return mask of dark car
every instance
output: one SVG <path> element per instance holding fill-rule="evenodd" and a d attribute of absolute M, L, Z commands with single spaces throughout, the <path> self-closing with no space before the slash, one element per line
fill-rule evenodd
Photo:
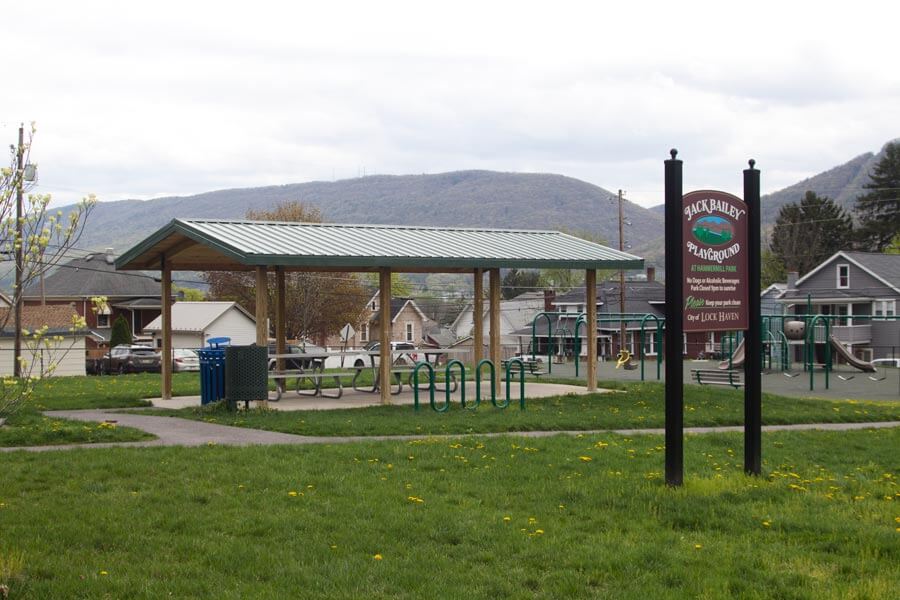
<path fill-rule="evenodd" d="M 315 358 L 304 358 L 304 355 L 321 353 L 325 351 L 324 348 L 310 344 L 305 344 L 305 348 L 292 344 L 286 344 L 285 354 L 290 354 L 292 357 L 284 359 L 284 369 L 291 370 L 297 370 L 301 369 L 308 370 L 314 367 L 318 368 L 324 361 L 323 357 Z M 277 354 L 276 344 L 269 344 L 268 349 L 269 356 Z M 276 363 L 276 358 L 270 358 L 268 363 L 270 371 L 275 369 Z"/>
<path fill-rule="evenodd" d="M 104 367 L 108 372 L 119 373 L 148 372 L 159 372 L 161 368 L 161 357 L 151 346 L 122 344 L 112 348 L 106 357 Z"/>

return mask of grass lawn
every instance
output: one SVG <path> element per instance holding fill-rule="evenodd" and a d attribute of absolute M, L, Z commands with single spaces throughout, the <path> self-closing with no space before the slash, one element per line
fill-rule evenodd
<path fill-rule="evenodd" d="M 134 429 L 99 423 L 77 422 L 43 416 L 40 411 L 49 410 L 132 407 L 148 406 L 149 402 L 142 399 L 159 395 L 160 379 L 159 374 L 136 374 L 132 375 L 98 377 L 53 377 L 38 382 L 34 392 L 33 400 L 22 409 L 9 417 L 7 423 L 0 428 L 0 447 L 62 444 L 134 441 L 153 438 L 153 436 Z M 177 395 L 199 394 L 199 379 L 196 373 L 178 373 L 173 377 L 173 389 Z"/>
<path fill-rule="evenodd" d="M 663 450 L 661 436 L 622 437 L 610 434 L 540 438 L 441 439 L 300 447 L 99 449 L 37 454 L 23 452 L 3 455 L 3 485 L 0 489 L 0 574 L 13 599 L 76 598 L 591 598 L 894 598 L 900 585 L 900 489 L 897 484 L 900 429 L 842 432 L 784 432 L 764 434 L 764 476 L 755 479 L 741 474 L 741 434 L 690 436 L 685 441 L 686 485 L 673 491 L 662 484 Z"/>
<path fill-rule="evenodd" d="M 439 414 L 432 411 L 424 398 L 425 406 L 416 413 L 411 406 L 380 406 L 361 409 L 280 412 L 258 410 L 229 412 L 221 404 L 170 411 L 162 410 L 153 412 L 225 424 L 307 435 L 464 434 L 469 433 L 540 430 L 577 430 L 664 427 L 664 385 L 659 383 L 607 383 L 603 387 L 617 387 L 626 393 L 563 396 L 529 401 L 523 412 L 515 404 L 501 411 L 486 403 L 474 411 L 461 409 L 457 400 L 448 413 Z M 763 394 L 763 423 L 768 424 L 885 421 L 900 420 L 900 401 L 870 401 L 801 399 Z M 743 392 L 719 387 L 686 385 L 684 391 L 686 426 L 743 425 Z"/>

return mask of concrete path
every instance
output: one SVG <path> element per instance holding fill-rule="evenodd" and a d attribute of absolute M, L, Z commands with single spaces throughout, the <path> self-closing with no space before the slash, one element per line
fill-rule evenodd
<path fill-rule="evenodd" d="M 474 436 L 487 437 L 509 436 L 520 437 L 545 437 L 557 435 L 590 435 L 608 433 L 627 435 L 663 434 L 665 429 L 614 429 L 606 430 L 507 432 L 475 434 L 453 434 L 436 436 L 424 435 L 356 436 L 327 437 L 323 436 L 304 436 L 222 425 L 178 418 L 114 412 L 122 409 L 47 411 L 46 416 L 92 422 L 114 421 L 119 425 L 140 429 L 158 437 L 154 440 L 131 442 L 0 448 L 2 452 L 64 450 L 82 448 L 180 446 L 189 447 L 204 446 L 210 444 L 239 446 L 289 444 L 331 444 L 376 441 L 401 441 L 434 437 L 455 438 Z M 870 428 L 888 428 L 900 426 L 900 420 L 890 422 L 805 424 L 762 426 L 764 431 L 826 430 L 852 430 Z M 685 427 L 686 434 L 698 434 L 743 431 L 743 426 Z"/>

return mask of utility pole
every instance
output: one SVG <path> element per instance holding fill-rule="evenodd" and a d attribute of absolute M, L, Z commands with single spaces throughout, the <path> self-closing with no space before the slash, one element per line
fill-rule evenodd
<path fill-rule="evenodd" d="M 15 265 L 14 312 L 14 325 L 15 329 L 13 367 L 15 377 L 21 377 L 21 366 L 20 362 L 22 337 L 21 331 L 22 327 L 21 317 L 22 313 L 22 288 L 23 254 L 23 233 L 22 214 L 23 210 L 24 156 L 24 125 L 20 124 L 18 135 L 16 183 L 16 232 L 14 241 L 16 261 Z"/>
<path fill-rule="evenodd" d="M 619 218 L 618 222 L 619 228 L 619 250 L 624 252 L 624 215 L 623 208 L 624 190 L 618 189 L 618 212 Z M 620 314 L 625 313 L 625 277 L 624 270 L 620 270 L 619 274 L 620 292 Z M 620 315 L 620 351 L 626 349 L 626 322 Z"/>

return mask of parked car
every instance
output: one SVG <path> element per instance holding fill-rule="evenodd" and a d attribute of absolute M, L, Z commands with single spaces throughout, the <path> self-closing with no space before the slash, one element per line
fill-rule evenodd
<path fill-rule="evenodd" d="M 417 346 L 409 342 L 391 342 L 391 349 L 394 354 L 394 364 L 413 367 L 420 356 Z M 358 368 L 362 367 L 377 366 L 381 363 L 378 355 L 371 355 L 367 352 L 378 352 L 380 349 L 380 342 L 371 342 L 364 347 L 365 353 L 361 353 L 352 357 L 348 362 L 352 363 L 354 367 Z"/>
<path fill-rule="evenodd" d="M 112 348 L 105 358 L 102 368 L 108 372 L 117 373 L 129 373 L 142 371 L 157 372 L 161 371 L 161 357 L 151 346 L 122 344 Z"/>
<path fill-rule="evenodd" d="M 173 349 L 173 372 L 200 371 L 199 356 L 195 351 L 190 349 Z"/>
<path fill-rule="evenodd" d="M 900 358 L 882 358 L 878 359 L 875 359 L 870 363 L 877 368 L 884 367 L 889 367 L 900 368 Z"/>
<path fill-rule="evenodd" d="M 294 344 L 287 344 L 285 354 L 289 354 L 293 357 L 284 359 L 284 368 L 292 370 L 303 369 L 309 369 L 313 367 L 313 363 L 320 363 L 325 360 L 321 358 L 317 359 L 303 358 L 304 354 L 316 354 L 325 352 L 325 348 L 311 344 L 304 344 L 302 347 Z M 276 344 L 268 344 L 268 352 L 270 356 L 277 353 Z M 269 358 L 268 367 L 270 371 L 275 369 L 276 363 L 276 358 Z M 297 354 L 297 359 L 292 356 Z"/>

